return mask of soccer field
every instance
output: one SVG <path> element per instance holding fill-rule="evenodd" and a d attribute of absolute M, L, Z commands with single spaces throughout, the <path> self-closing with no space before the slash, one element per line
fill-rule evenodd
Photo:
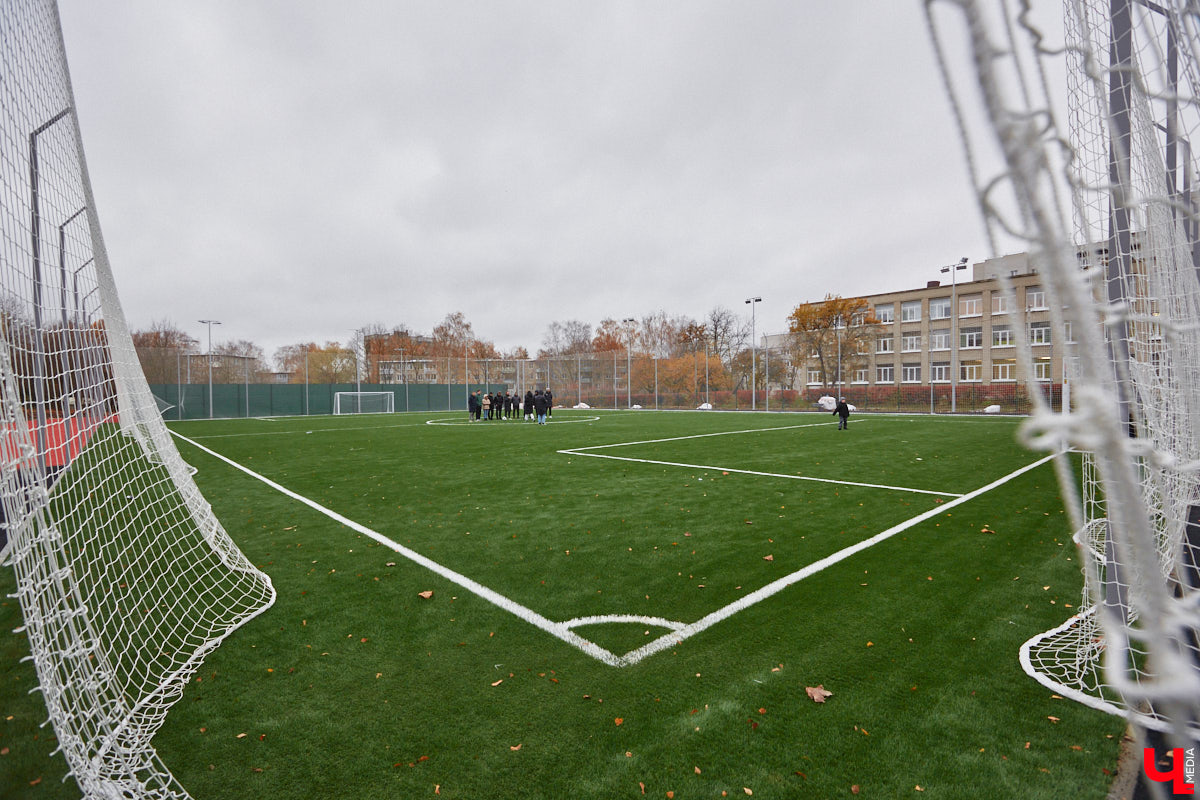
<path fill-rule="evenodd" d="M 1080 603 L 1081 571 L 1050 465 L 1015 444 L 1016 419 L 855 415 L 845 432 L 828 415 L 558 410 L 547 427 L 515 420 L 468 423 L 464 414 L 412 414 L 194 422 L 171 425 L 197 482 L 232 537 L 278 589 L 278 602 L 211 654 L 155 741 L 164 762 L 195 798 L 298 797 L 598 798 L 831 797 L 858 791 L 863 797 L 1104 797 L 1116 764 L 1122 721 L 1054 696 L 1022 672 L 1016 657 L 1021 642 L 1064 621 Z M 0 683 L 0 793 L 5 797 L 72 797 L 38 707 L 23 636 L 5 635 Z M 12 600 L 0 608 L 6 630 L 21 624 Z M 832 694 L 817 704 L 805 690 L 820 686 Z"/>

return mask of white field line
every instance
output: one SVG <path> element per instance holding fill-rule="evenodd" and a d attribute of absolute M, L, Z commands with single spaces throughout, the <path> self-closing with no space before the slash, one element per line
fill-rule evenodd
<path fill-rule="evenodd" d="M 834 484 L 932 495 L 942 497 L 961 497 L 962 494 L 905 487 L 812 477 L 808 476 L 764 472 L 726 467 L 623 457 L 566 450 L 559 451 L 559 453 L 589 457 L 695 469 L 752 475 L 758 476 Z"/>
<path fill-rule="evenodd" d="M 927 490 L 914 488 L 777 473 L 741 469 L 737 468 L 615 456 L 584 451 L 709 437 L 784 430 L 829 425 L 833 423 L 822 422 L 788 426 L 702 434 L 574 448 L 556 451 L 561 454 L 626 461 L 632 462 L 752 475 L 764 477 L 779 478 L 896 491 L 925 494 L 944 497 L 962 497 L 960 493 Z"/>
<path fill-rule="evenodd" d="M 583 451 L 647 444 L 703 438 L 710 437 L 774 431 L 824 426 L 834 424 L 831 422 L 821 422 L 792 425 L 699 434 L 640 441 L 624 442 L 575 448 L 559 451 L 561 453 L 574 453 Z"/>
<path fill-rule="evenodd" d="M 760 588 L 692 623 L 686 625 L 655 617 L 616 615 L 578 618 L 564 622 L 555 622 L 505 596 L 301 495 L 186 437 L 171 430 L 172 435 L 334 520 L 392 549 L 403 556 L 604 663 L 616 667 L 631 666 L 649 656 L 674 646 L 739 612 L 772 596 L 785 588 L 948 510 L 971 500 L 1053 459 L 1056 455 L 1048 455 L 976 490 L 929 510 L 863 541 L 847 547 Z M 642 647 L 619 656 L 574 633 L 571 627 L 614 621 L 632 621 L 674 629 Z"/>
<path fill-rule="evenodd" d="M 555 622 L 483 585 L 408 548 L 381 534 L 311 500 L 186 437 L 172 431 L 173 435 L 295 500 L 306 505 L 331 519 L 388 547 L 399 554 L 486 600 L 604 663 L 614 666 L 623 666 L 620 657 L 572 632 L 565 623 Z"/>
<path fill-rule="evenodd" d="M 787 587 L 938 515 L 954 507 L 970 501 L 1053 459 L 1056 455 L 1048 455 L 965 495 L 929 510 L 867 539 L 845 548 L 774 581 L 682 628 L 657 639 L 620 657 L 620 666 L 632 665 L 649 656 L 676 645 L 737 613 L 772 596 Z"/>

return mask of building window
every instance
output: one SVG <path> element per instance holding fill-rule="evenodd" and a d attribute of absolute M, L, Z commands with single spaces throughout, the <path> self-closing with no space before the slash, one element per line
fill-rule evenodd
<path fill-rule="evenodd" d="M 880 323 L 890 323 L 894 322 L 894 304 L 880 304 L 875 306 L 875 315 Z"/>
<path fill-rule="evenodd" d="M 861 311 L 856 311 L 851 315 L 850 326 L 862 326 L 865 322 L 865 313 Z"/>
<path fill-rule="evenodd" d="M 994 360 L 992 364 L 992 382 L 1011 382 L 1016 380 L 1016 363 L 1015 359 L 1002 359 L 1000 360 Z"/>
<path fill-rule="evenodd" d="M 936 383 L 948 383 L 950 380 L 950 366 L 949 362 L 934 362 L 930 364 L 931 372 L 931 382 Z"/>
<path fill-rule="evenodd" d="M 982 328 L 965 328 L 960 331 L 960 348 L 965 349 L 977 349 L 982 347 Z"/>
<path fill-rule="evenodd" d="M 906 363 L 902 365 L 902 374 L 901 378 L 903 383 L 920 383 L 921 379 L 921 368 L 920 364 L 912 364 Z"/>
<path fill-rule="evenodd" d="M 959 317 L 982 316 L 982 294 L 973 294 L 959 297 Z"/>
<path fill-rule="evenodd" d="M 1005 314 L 1010 312 L 1010 301 L 1008 293 L 993 291 L 991 294 L 991 309 L 993 314 Z"/>
<path fill-rule="evenodd" d="M 930 350 L 949 350 L 951 347 L 951 333 L 949 329 L 936 329 L 930 331 Z"/>
<path fill-rule="evenodd" d="M 1029 343 L 1032 345 L 1048 345 L 1052 343 L 1051 330 L 1051 326 L 1049 322 L 1034 322 L 1029 324 Z"/>
<path fill-rule="evenodd" d="M 1035 380 L 1040 381 L 1052 381 L 1051 370 L 1051 359 L 1048 357 L 1035 358 L 1033 363 Z"/>
<path fill-rule="evenodd" d="M 807 381 L 808 385 L 821 385 L 821 372 L 820 368 L 810 367 L 807 370 Z"/>
<path fill-rule="evenodd" d="M 906 301 L 901 304 L 901 322 L 919 322 L 921 318 L 921 300 L 915 300 L 913 301 Z"/>
<path fill-rule="evenodd" d="M 921 337 L 919 333 L 905 334 L 902 337 L 902 352 L 919 352 L 921 349 Z"/>
<path fill-rule="evenodd" d="M 888 383 L 894 383 L 894 365 L 877 365 L 877 377 L 876 382 L 881 384 Z"/>
<path fill-rule="evenodd" d="M 856 368 L 854 371 L 854 375 L 853 382 L 859 384 L 864 384 L 868 382 L 868 378 L 869 370 L 866 368 Z"/>
<path fill-rule="evenodd" d="M 1003 347 L 1012 347 L 1014 344 L 1012 329 L 1006 325 L 1001 325 L 992 327 L 992 347 L 996 348 Z"/>
<path fill-rule="evenodd" d="M 943 297 L 930 299 L 929 304 L 929 316 L 931 320 L 948 319 L 951 315 L 951 297 Z"/>
<path fill-rule="evenodd" d="M 882 336 L 877 338 L 877 353 L 893 353 L 893 337 L 889 336 L 883 337 Z"/>
<path fill-rule="evenodd" d="M 981 382 L 982 369 L 981 362 L 977 360 L 968 360 L 960 363 L 960 382 Z"/>
<path fill-rule="evenodd" d="M 1065 334 L 1064 341 L 1068 343 L 1075 343 L 1076 340 L 1073 338 L 1072 323 L 1070 322 L 1064 322 L 1065 330 Z"/>
<path fill-rule="evenodd" d="M 1026 289 L 1026 306 L 1027 310 L 1032 311 L 1047 310 L 1045 290 L 1039 286 L 1031 286 Z"/>

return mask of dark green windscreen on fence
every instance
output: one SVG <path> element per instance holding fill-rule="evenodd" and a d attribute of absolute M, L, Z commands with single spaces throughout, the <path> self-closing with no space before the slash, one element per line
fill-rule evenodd
<path fill-rule="evenodd" d="M 472 384 L 469 388 L 461 384 L 413 384 L 405 385 L 347 384 L 214 384 L 211 388 L 211 414 L 210 409 L 210 387 L 206 384 L 150 384 L 151 391 L 163 403 L 172 407 L 163 413 L 166 419 L 188 419 L 314 415 L 333 414 L 335 394 L 339 392 L 392 392 L 395 411 L 431 411 L 466 410 L 468 391 L 486 391 L 484 384 Z"/>

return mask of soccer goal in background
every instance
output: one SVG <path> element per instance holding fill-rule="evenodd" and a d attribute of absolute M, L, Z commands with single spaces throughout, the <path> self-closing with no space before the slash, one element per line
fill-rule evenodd
<path fill-rule="evenodd" d="M 1138 728 L 1163 730 L 1176 748 L 1200 742 L 1200 558 L 1200 227 L 1197 149 L 1200 145 L 1200 34 L 1195 5 L 1184 0 L 1068 0 L 1047 19 L 1038 19 L 1026 3 L 925 0 L 933 41 L 960 125 L 974 184 L 994 251 L 1012 242 L 1032 252 L 1046 285 L 1060 334 L 1073 343 L 1070 412 L 1055 415 L 1043 402 L 1024 429 L 1029 442 L 1049 449 L 1070 448 L 1082 453 L 1082 475 L 1073 475 L 1067 455 L 1058 459 L 1060 483 L 1086 565 L 1082 611 L 1061 625 L 1027 642 L 1020 657 L 1027 672 L 1047 686 L 1089 705 L 1127 716 Z"/>
<path fill-rule="evenodd" d="M 392 392 L 357 391 L 353 392 L 336 392 L 334 398 L 333 411 L 334 415 L 385 413 L 394 413 L 394 404 L 395 398 Z"/>
<path fill-rule="evenodd" d="M 0 83 L 4 91 L 0 125 L 3 258 L 0 262 L 0 511 L 4 561 L 12 568 L 38 682 L 62 754 L 86 798 L 187 797 L 155 753 L 150 741 L 204 656 L 238 626 L 270 606 L 275 597 L 271 583 L 235 547 L 195 486 L 170 437 L 140 369 L 113 282 L 85 164 L 56 6 L 53 0 L 9 0 L 0 6 Z"/>

